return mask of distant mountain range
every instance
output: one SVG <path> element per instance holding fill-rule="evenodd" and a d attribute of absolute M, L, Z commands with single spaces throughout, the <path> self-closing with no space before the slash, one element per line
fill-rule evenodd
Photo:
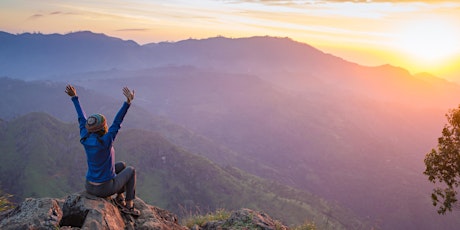
<path fill-rule="evenodd" d="M 112 99 L 123 100 L 120 89 L 125 84 L 137 90 L 132 121 L 127 116 L 126 127 L 158 132 L 172 143 L 191 152 L 205 157 L 221 165 L 229 165 L 258 176 L 314 193 L 352 210 L 382 229 L 452 229 L 460 223 L 455 218 L 438 216 L 428 197 L 432 187 L 422 173 L 424 155 L 434 146 L 445 121 L 444 115 L 448 109 L 458 106 L 459 86 L 427 74 L 412 75 L 402 68 L 388 65 L 373 67 L 362 66 L 322 52 L 308 45 L 287 38 L 259 37 L 232 39 L 220 37 L 207 39 L 142 45 L 89 32 L 80 32 L 64 35 L 23 34 L 19 35 L 0 33 L 0 76 L 9 77 L 0 79 L 0 117 L 7 120 L 32 111 L 44 111 L 65 121 L 74 120 L 74 111 L 62 89 L 67 82 L 77 85 L 82 101 L 89 111 L 113 114 L 120 106 Z"/>
<path fill-rule="evenodd" d="M 87 77 L 93 78 L 88 72 L 131 70 L 148 69 L 159 67 L 191 66 L 197 68 L 216 71 L 254 75 L 289 89 L 299 91 L 310 91 L 312 87 L 326 91 L 348 90 L 356 94 L 387 101 L 398 101 L 411 104 L 415 101 L 420 105 L 439 106 L 440 101 L 446 106 L 457 105 L 452 99 L 452 95 L 458 95 L 457 85 L 447 82 L 425 73 L 422 77 L 412 76 L 404 69 L 387 65 L 372 67 L 362 66 L 322 52 L 307 44 L 296 42 L 288 38 L 260 37 L 233 39 L 219 37 L 200 40 L 191 39 L 173 43 L 152 43 L 141 46 L 132 41 L 126 41 L 100 34 L 84 31 L 64 35 L 56 34 L 47 35 L 26 33 L 17 35 L 0 32 L 0 75 L 29 80 L 45 79 L 50 80 L 57 80 L 71 74 L 82 73 Z"/>

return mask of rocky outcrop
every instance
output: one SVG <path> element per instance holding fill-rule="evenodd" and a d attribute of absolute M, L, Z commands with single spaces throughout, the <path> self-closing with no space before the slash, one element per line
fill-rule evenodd
<path fill-rule="evenodd" d="M 5 230 L 30 229 L 93 229 L 120 230 L 143 229 L 160 230 L 177 229 L 179 230 L 187 228 L 178 224 L 178 220 L 175 215 L 167 211 L 147 204 L 137 197 L 134 201 L 135 207 L 141 211 L 141 215 L 136 218 L 121 212 L 110 198 L 100 198 L 83 192 L 70 195 L 64 200 L 60 199 L 44 198 L 30 198 L 26 200 L 14 209 L 1 215 L 0 229 Z"/>
<path fill-rule="evenodd" d="M 49 198 L 35 199 L 27 199 L 14 209 L 0 215 L 0 229 L 5 230 L 28 229 L 56 229 L 59 225 L 59 223 L 62 218 L 63 213 L 58 200 Z"/>
<path fill-rule="evenodd" d="M 213 230 L 220 229 L 224 230 L 231 229 L 247 229 L 270 230 L 285 230 L 289 229 L 278 221 L 274 220 L 266 214 L 262 212 L 258 212 L 248 209 L 241 209 L 237 211 L 234 211 L 228 219 L 219 221 L 213 221 L 205 223 L 203 226 L 193 226 L 191 230 Z"/>
<path fill-rule="evenodd" d="M 177 216 L 165 210 L 147 204 L 139 198 L 134 199 L 135 207 L 140 210 L 141 215 L 137 218 L 119 211 L 112 198 L 101 198 L 90 195 L 85 192 L 71 194 L 64 199 L 42 198 L 28 198 L 17 207 L 5 213 L 0 213 L 0 229 L 5 230 L 47 230 L 51 229 L 72 230 L 83 229 L 94 230 L 132 230 L 136 229 L 145 230 L 185 230 L 189 228 L 179 225 Z M 205 223 L 201 226 L 196 225 L 191 228 L 193 230 L 222 230 L 245 229 L 274 230 L 285 230 L 289 229 L 278 221 L 274 220 L 264 213 L 258 212 L 248 209 L 241 209 L 232 213 L 228 219 L 219 221 L 213 221 Z"/>

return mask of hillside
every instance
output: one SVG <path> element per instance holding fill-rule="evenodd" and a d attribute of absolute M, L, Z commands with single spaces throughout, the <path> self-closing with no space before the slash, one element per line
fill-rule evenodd
<path fill-rule="evenodd" d="M 73 105 L 68 97 L 62 90 L 66 83 L 45 81 L 30 81 L 28 82 L 4 77 L 0 77 L 0 92 L 2 92 L 2 97 L 0 97 L 0 119 L 10 120 L 31 112 L 44 112 L 67 122 L 76 122 L 76 116 Z M 168 118 L 162 115 L 153 114 L 135 104 L 133 104 L 130 114 L 124 121 L 123 127 L 142 129 L 160 133 L 172 143 L 181 147 L 194 154 L 206 156 L 215 162 L 222 164 L 232 164 L 237 161 L 248 166 L 254 165 L 256 160 L 243 156 L 225 147 L 214 142 L 210 139 L 200 135 L 172 121 Z M 113 98 L 101 93 L 112 86 L 106 85 L 103 90 L 93 91 L 77 86 L 78 93 L 81 94 L 80 101 L 87 114 L 96 113 L 100 113 L 105 114 L 108 120 L 112 120 L 121 105 L 123 99 L 121 94 L 113 95 Z M 273 175 L 273 169 L 267 168 L 260 168 L 268 175 Z M 144 101 L 142 94 L 137 94 L 136 101 Z M 118 87 L 114 92 L 121 92 Z M 93 101 L 92 98 L 99 98 Z"/>
<path fill-rule="evenodd" d="M 460 222 L 451 216 L 438 216 L 430 201 L 431 186 L 423 174 L 423 156 L 435 145 L 444 123 L 446 110 L 458 106 L 459 86 L 427 74 L 412 75 L 403 68 L 387 65 L 368 67 L 349 62 L 288 38 L 259 37 L 231 39 L 221 37 L 198 40 L 191 39 L 179 42 L 151 44 L 140 46 L 135 43 L 88 32 L 80 32 L 66 35 L 25 34 L 21 35 L 1 34 L 0 46 L 9 47 L 7 52 L 0 53 L 0 75 L 18 79 L 47 79 L 52 89 L 36 86 L 44 83 L 23 82 L 14 90 L 5 89 L 0 97 L 1 109 L 9 107 L 7 114 L 0 114 L 3 119 L 10 119 L 35 110 L 46 111 L 64 120 L 73 119 L 71 104 L 61 97 L 63 85 L 68 82 L 81 86 L 81 99 L 90 111 L 113 114 L 119 106 L 120 89 L 124 84 L 136 89 L 136 109 L 126 122 L 126 127 L 158 132 L 169 141 L 191 153 L 205 157 L 222 166 L 229 165 L 258 176 L 313 193 L 344 206 L 383 229 L 455 229 Z M 37 90 L 33 91 L 27 85 L 34 85 Z M 1 103 L 2 97 L 11 98 Z M 35 62 L 36 58 L 47 62 Z M 56 105 L 64 105 L 56 110 Z"/>
<path fill-rule="evenodd" d="M 367 226 L 364 222 L 360 221 L 349 211 L 311 194 L 290 188 L 280 184 L 261 179 L 229 166 L 223 168 L 202 157 L 190 153 L 172 144 L 158 134 L 143 130 L 130 129 L 121 131 L 116 141 L 117 160 L 121 160 L 136 167 L 138 174 L 138 185 L 137 194 L 147 202 L 183 215 L 193 212 L 205 212 L 223 208 L 234 211 L 243 207 L 264 211 L 286 223 L 299 224 L 306 220 L 314 221 L 318 227 L 326 229 L 346 229 L 350 226 Z M 14 195 L 16 199 L 21 200 L 26 197 L 61 197 L 70 193 L 82 190 L 86 168 L 86 163 L 83 149 L 79 142 L 77 125 L 63 123 L 48 115 L 41 113 L 32 113 L 7 122 L 3 122 L 0 131 L 0 160 L 6 164 L 0 168 L 0 180 L 3 190 Z"/>

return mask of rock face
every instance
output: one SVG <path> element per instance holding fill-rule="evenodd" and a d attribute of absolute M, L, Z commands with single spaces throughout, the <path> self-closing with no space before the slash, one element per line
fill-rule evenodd
<path fill-rule="evenodd" d="M 168 211 L 147 204 L 137 197 L 134 201 L 134 205 L 141 213 L 140 217 L 135 218 L 120 211 L 111 198 L 101 198 L 90 195 L 85 192 L 69 195 L 66 199 L 38 198 L 31 198 L 27 199 L 17 207 L 5 213 L 0 213 L 0 229 L 5 230 L 48 230 L 52 229 L 71 230 L 83 229 L 92 230 L 132 230 L 136 229 L 143 230 L 186 230 L 188 228 L 179 224 L 176 216 Z M 222 230 L 245 229 L 274 230 L 285 230 L 289 229 L 278 221 L 274 220 L 264 213 L 258 212 L 248 209 L 241 209 L 232 213 L 228 219 L 220 221 L 213 221 L 205 223 L 201 226 L 194 225 L 191 229 L 196 230 Z"/>
<path fill-rule="evenodd" d="M 179 225 L 177 217 L 173 214 L 165 210 L 145 204 L 141 199 L 137 198 L 133 201 L 135 206 L 141 213 L 140 217 L 135 218 L 120 211 L 111 199 L 106 199 L 97 197 L 90 195 L 85 192 L 70 195 L 64 200 L 46 198 L 28 199 L 12 210 L 1 215 L 0 229 L 4 230 L 29 229 L 98 229 L 115 230 L 146 229 L 158 230 L 162 229 L 166 230 L 171 229 L 187 229 L 186 227 Z"/>
<path fill-rule="evenodd" d="M 24 200 L 19 206 L 7 213 L 3 213 L 0 217 L 0 229 L 4 230 L 29 229 L 56 229 L 61 219 L 63 214 L 59 204 L 58 200 L 49 198 L 35 199 L 29 199 Z"/>

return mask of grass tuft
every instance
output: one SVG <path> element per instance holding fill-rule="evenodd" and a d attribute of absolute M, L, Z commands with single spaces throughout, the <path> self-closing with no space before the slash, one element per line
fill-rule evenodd
<path fill-rule="evenodd" d="M 296 226 L 291 227 L 290 229 L 293 230 L 315 230 L 317 229 L 315 224 L 313 222 L 309 222 L 307 220 L 304 224 Z"/>
<path fill-rule="evenodd" d="M 2 212 L 14 208 L 14 206 L 12 202 L 10 200 L 12 197 L 12 195 L 4 193 L 0 191 L 0 212 Z"/>
<path fill-rule="evenodd" d="M 183 220 L 183 225 L 187 226 L 189 228 L 193 227 L 194 225 L 203 226 L 205 223 L 213 221 L 218 221 L 225 220 L 229 218 L 231 214 L 230 212 L 223 209 L 219 209 L 214 212 L 203 215 L 195 215 L 188 217 Z"/>

